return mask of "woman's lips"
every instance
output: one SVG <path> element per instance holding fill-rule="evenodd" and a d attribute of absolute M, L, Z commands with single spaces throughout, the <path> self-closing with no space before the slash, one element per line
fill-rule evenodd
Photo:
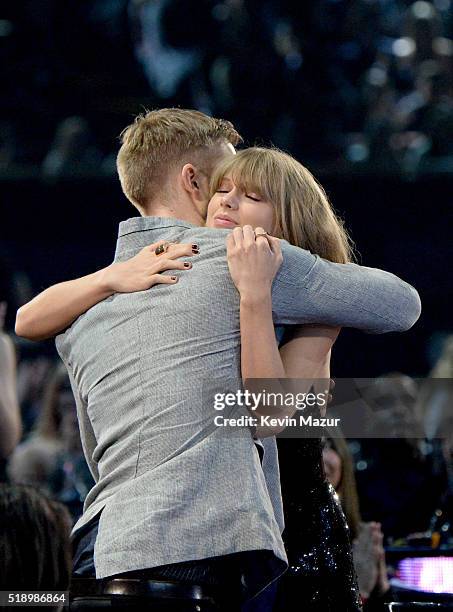
<path fill-rule="evenodd" d="M 219 227 L 223 227 L 230 228 L 237 226 L 237 223 L 225 218 L 215 218 L 214 220 L 214 224 Z"/>

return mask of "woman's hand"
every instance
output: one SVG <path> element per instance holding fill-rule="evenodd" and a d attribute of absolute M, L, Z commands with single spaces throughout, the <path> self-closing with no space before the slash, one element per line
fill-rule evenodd
<path fill-rule="evenodd" d="M 109 292 L 116 293 L 126 293 L 146 290 L 157 284 L 175 284 L 178 279 L 174 276 L 162 275 L 161 272 L 168 270 L 189 270 L 192 266 L 190 262 L 178 261 L 180 257 L 188 257 L 198 253 L 198 245 L 170 243 L 166 252 L 156 256 L 155 250 L 159 245 L 168 244 L 168 241 L 160 241 L 144 248 L 132 258 L 124 262 L 114 263 L 104 269 L 102 283 Z"/>
<path fill-rule="evenodd" d="M 233 281 L 240 294 L 242 299 L 259 300 L 269 295 L 273 280 L 279 269 L 283 260 L 279 239 L 268 235 L 262 236 L 257 235 L 265 233 L 264 228 L 258 228 L 254 231 L 251 226 L 247 225 L 242 228 L 237 226 L 227 238 L 227 259 L 230 273 Z"/>
<path fill-rule="evenodd" d="M 353 554 L 354 566 L 356 571 L 360 593 L 363 597 L 368 598 L 379 582 L 380 573 L 385 572 L 385 560 L 383 565 L 384 554 L 383 541 L 383 535 L 380 524 L 375 522 L 370 522 L 366 523 L 361 523 L 358 536 L 353 543 Z M 383 587 L 386 587 L 385 580 L 383 580 Z"/>

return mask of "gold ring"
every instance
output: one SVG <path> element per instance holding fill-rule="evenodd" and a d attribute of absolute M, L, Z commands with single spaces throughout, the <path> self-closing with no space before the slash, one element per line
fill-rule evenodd
<path fill-rule="evenodd" d="M 264 232 L 258 233 L 255 232 L 255 238 L 258 237 L 263 236 L 267 236 L 268 234 L 265 230 Z"/>
<path fill-rule="evenodd" d="M 168 250 L 169 246 L 169 243 L 167 242 L 165 243 L 160 245 L 156 247 L 155 252 L 156 256 L 160 255 Z"/>

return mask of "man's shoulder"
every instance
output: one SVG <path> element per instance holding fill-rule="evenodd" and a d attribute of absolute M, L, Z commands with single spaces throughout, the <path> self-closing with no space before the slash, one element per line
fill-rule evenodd
<path fill-rule="evenodd" d="M 152 241 L 165 240 L 184 242 L 190 242 L 201 241 L 207 244 L 226 246 L 226 239 L 231 230 L 209 228 L 202 226 L 197 226 L 178 219 L 158 217 L 134 217 L 120 223 L 118 231 L 117 254 L 136 250 Z"/>
<path fill-rule="evenodd" d="M 194 227 L 192 228 L 188 228 L 183 231 L 182 241 L 186 241 L 186 237 L 195 238 L 208 244 L 224 246 L 226 249 L 226 240 L 231 230 L 217 229 L 208 228 L 202 227 Z"/>

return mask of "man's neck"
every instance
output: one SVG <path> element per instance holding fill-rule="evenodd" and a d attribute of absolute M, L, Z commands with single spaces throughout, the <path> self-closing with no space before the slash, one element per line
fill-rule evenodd
<path fill-rule="evenodd" d="M 193 225 L 201 226 L 205 226 L 205 219 L 199 215 L 197 211 L 193 209 L 183 210 L 183 206 L 177 205 L 167 204 L 163 206 L 155 204 L 156 205 L 149 206 L 143 211 L 142 216 L 152 216 L 166 218 L 172 218 L 187 222 Z"/>

